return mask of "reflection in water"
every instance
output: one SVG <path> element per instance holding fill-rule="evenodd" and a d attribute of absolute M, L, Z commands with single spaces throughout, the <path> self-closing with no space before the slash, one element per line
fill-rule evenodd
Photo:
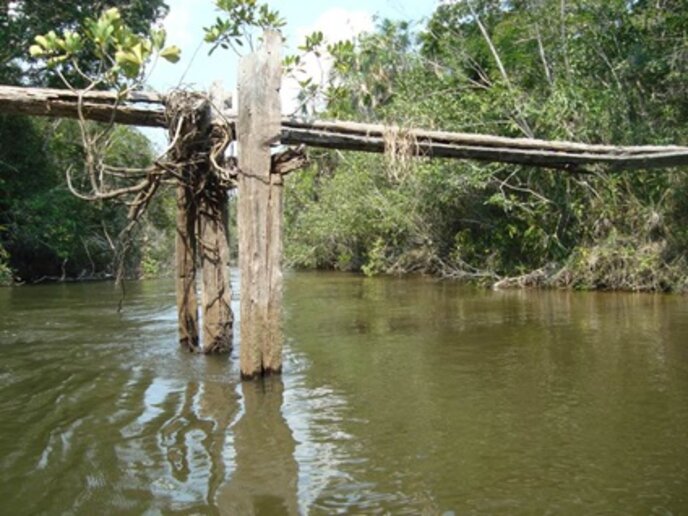
<path fill-rule="evenodd" d="M 380 510 L 393 512 L 554 513 L 677 511 L 688 506 L 688 443 L 684 436 L 688 421 L 688 310 L 682 297 L 670 296 L 527 291 L 517 292 L 488 292 L 424 280 L 371 279 L 345 275 L 305 274 L 287 285 L 287 332 L 311 363 L 300 388 L 314 394 L 325 386 L 333 387 L 328 397 L 345 396 L 337 423 L 329 425 L 335 435 L 342 431 L 353 437 L 336 443 L 337 456 L 350 459 L 336 462 L 340 481 L 330 481 L 310 507 L 324 513 L 340 510 L 365 513 Z"/>
<path fill-rule="evenodd" d="M 155 377 L 146 387 L 142 397 L 140 413 L 136 419 L 120 430 L 124 441 L 116 446 L 117 456 L 126 476 L 118 482 L 127 496 L 136 491 L 143 500 L 152 492 L 161 507 L 185 508 L 214 506 L 217 492 L 226 479 L 233 466 L 232 454 L 227 452 L 227 435 L 232 421 L 240 411 L 240 406 L 231 384 L 208 381 L 198 382 L 183 382 Z M 218 364 L 212 360 L 207 363 L 207 372 L 211 377 Z"/>
<path fill-rule="evenodd" d="M 233 429 L 235 456 L 235 468 L 228 483 L 219 491 L 217 502 L 223 514 L 233 515 L 237 514 L 246 515 L 298 514 L 297 491 L 298 468 L 294 456 L 295 443 L 292 434 L 281 413 L 284 386 L 280 377 L 270 377 L 263 380 L 242 383 L 243 413 L 240 419 Z"/>
<path fill-rule="evenodd" d="M 684 297 L 552 292 L 488 292 L 422 279 L 365 278 L 341 274 L 295 274 L 287 278 L 285 296 L 287 348 L 284 378 L 241 384 L 235 357 L 198 357 L 178 352 L 172 282 L 131 283 L 123 315 L 115 312 L 119 293 L 107 284 L 59 285 L 0 290 L 0 514 L 306 514 L 357 513 L 496 514 L 684 513 L 688 508 L 688 310 Z"/>

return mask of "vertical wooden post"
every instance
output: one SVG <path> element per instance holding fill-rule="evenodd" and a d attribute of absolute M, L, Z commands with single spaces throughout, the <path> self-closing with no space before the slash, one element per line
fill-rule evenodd
<path fill-rule="evenodd" d="M 227 212 L 228 196 L 226 190 L 218 185 L 207 186 L 200 203 L 199 220 L 200 236 L 199 240 L 202 271 L 202 293 L 203 327 L 202 349 L 203 353 L 225 352 L 231 350 L 233 318 L 231 308 L 231 290 L 229 274 L 229 246 L 227 228 L 228 217 Z"/>
<path fill-rule="evenodd" d="M 199 251 L 202 270 L 202 294 L 203 326 L 202 353 L 229 352 L 232 345 L 233 316 L 231 308 L 231 287 L 229 267 L 230 255 L 228 235 L 228 199 L 227 186 L 222 184 L 216 170 L 212 172 L 213 163 L 209 161 L 205 166 L 204 188 L 200 193 L 199 213 Z M 211 89 L 208 119 L 210 123 L 208 147 L 208 154 L 213 152 L 218 139 L 222 140 L 225 136 L 223 131 L 224 121 L 219 111 L 225 108 L 230 98 L 226 96 L 219 83 L 214 83 Z M 214 159 L 215 165 L 224 166 L 224 148 L 221 144 L 219 154 Z"/>
<path fill-rule="evenodd" d="M 198 314 L 196 288 L 196 212 L 193 189 L 189 185 L 179 184 L 177 188 L 176 248 L 176 293 L 178 313 L 179 337 L 181 346 L 190 351 L 196 350 L 198 343 Z"/>
<path fill-rule="evenodd" d="M 240 333 L 241 338 L 240 363 L 242 378 L 249 378 L 282 372 L 282 343 L 281 320 L 282 280 L 281 262 L 282 246 L 282 177 L 271 175 L 271 145 L 279 141 L 281 112 L 279 92 L 282 73 L 280 51 L 282 39 L 279 33 L 266 30 L 262 47 L 258 51 L 243 58 L 240 62 L 238 120 L 239 163 L 238 198 L 239 258 L 241 277 L 240 308 L 241 312 Z"/>

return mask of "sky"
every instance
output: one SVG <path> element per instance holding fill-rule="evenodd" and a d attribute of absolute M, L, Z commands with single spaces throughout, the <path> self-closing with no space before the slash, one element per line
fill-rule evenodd
<path fill-rule="evenodd" d="M 157 91 L 164 92 L 179 86 L 206 91 L 214 81 L 221 81 L 225 90 L 235 91 L 239 58 L 233 51 L 217 49 L 212 56 L 208 56 L 209 45 L 203 43 L 203 27 L 210 26 L 218 15 L 213 0 L 167 0 L 170 12 L 163 22 L 168 34 L 167 45 L 175 44 L 182 49 L 182 59 L 174 65 L 160 60 L 152 71 L 149 82 L 150 86 Z M 317 30 L 324 32 L 326 41 L 333 42 L 350 38 L 361 32 L 373 30 L 376 17 L 420 22 L 431 14 L 437 4 L 436 0 L 269 0 L 271 8 L 278 10 L 287 23 L 283 31 L 287 41 L 285 52 L 296 52 L 296 47 L 304 41 L 305 35 Z M 295 82 L 286 81 L 282 88 L 283 112 L 290 112 L 294 106 L 293 98 L 297 89 Z M 163 147 L 165 140 L 164 130 L 148 129 L 144 133 L 158 146 Z M 310 63 L 309 69 L 318 65 Z"/>

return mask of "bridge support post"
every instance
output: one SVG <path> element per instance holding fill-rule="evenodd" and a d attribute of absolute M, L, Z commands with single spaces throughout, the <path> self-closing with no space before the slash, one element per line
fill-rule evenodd
<path fill-rule="evenodd" d="M 193 189 L 187 184 L 180 183 L 177 187 L 177 205 L 175 255 L 176 275 L 176 295 L 178 314 L 179 338 L 180 344 L 185 350 L 194 351 L 198 346 L 198 309 L 196 289 L 196 257 L 197 253 L 196 230 L 196 213 Z"/>
<path fill-rule="evenodd" d="M 219 83 L 215 83 L 211 89 L 210 96 L 209 116 L 210 124 L 208 142 L 208 155 L 212 154 L 216 148 L 220 149 L 217 156 L 209 160 L 205 173 L 198 212 L 199 226 L 199 251 L 202 274 L 201 304 L 203 313 L 202 353 L 228 352 L 232 349 L 233 317 L 231 306 L 230 256 L 228 226 L 228 186 L 212 166 L 225 167 L 224 153 L 226 144 L 222 128 L 224 122 L 218 110 L 224 107 L 228 99 Z"/>
<path fill-rule="evenodd" d="M 201 303 L 203 314 L 202 353 L 230 352 L 232 345 L 232 335 L 233 317 L 231 309 L 230 263 L 227 221 L 228 221 L 227 210 L 228 196 L 226 190 L 211 180 L 206 185 L 199 207 L 199 248 L 202 284 L 201 295 Z"/>
<path fill-rule="evenodd" d="M 282 372 L 282 330 L 281 326 L 282 282 L 281 258 L 282 252 L 282 176 L 271 173 L 271 145 L 279 141 L 281 125 L 281 113 L 279 92 L 281 80 L 281 36 L 277 32 L 265 31 L 262 46 L 258 51 L 243 58 L 240 63 L 238 117 L 237 127 L 239 148 L 238 214 L 239 261 L 241 276 L 240 305 L 240 365 L 242 378 L 248 379 Z"/>
<path fill-rule="evenodd" d="M 225 100 L 224 94 L 218 89 L 211 93 L 210 101 L 203 95 L 180 93 L 168 99 L 172 161 L 178 163 L 176 257 L 177 277 L 176 285 L 180 345 L 189 351 L 205 353 L 226 352 L 231 351 L 233 318 L 231 308 L 231 288 L 229 274 L 229 249 L 227 221 L 228 184 L 224 169 L 224 151 L 230 139 L 217 116 L 218 109 L 211 106 L 222 106 Z M 202 284 L 200 297 L 203 319 L 202 338 L 199 343 L 197 270 L 200 265 Z"/>

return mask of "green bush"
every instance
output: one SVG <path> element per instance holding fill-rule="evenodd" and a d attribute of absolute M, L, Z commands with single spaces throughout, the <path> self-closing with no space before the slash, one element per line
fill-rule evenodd
<path fill-rule="evenodd" d="M 386 157 L 338 152 L 316 154 L 312 168 L 288 178 L 286 256 L 292 266 L 362 271 L 366 274 L 418 272 L 491 281 L 521 277 L 515 283 L 574 287 L 663 291 L 684 289 L 688 272 L 688 181 L 683 170 L 611 172 L 598 167 L 575 171 L 553 171 L 530 167 L 460 161 L 417 159 L 390 151 Z M 419 33 L 413 34 L 409 24 L 382 21 L 375 33 L 362 36 L 354 46 L 343 47 L 336 53 L 327 114 L 336 118 L 394 123 L 404 127 L 422 127 L 520 137 L 626 144 L 685 144 L 688 140 L 687 61 L 670 58 L 688 49 L 688 19 L 677 3 L 658 11 L 645 2 L 597 1 L 568 3 L 563 30 L 558 0 L 546 0 L 537 4 L 482 1 L 460 2 L 442 4 Z M 477 25 L 476 14 L 484 26 L 484 32 Z"/>

